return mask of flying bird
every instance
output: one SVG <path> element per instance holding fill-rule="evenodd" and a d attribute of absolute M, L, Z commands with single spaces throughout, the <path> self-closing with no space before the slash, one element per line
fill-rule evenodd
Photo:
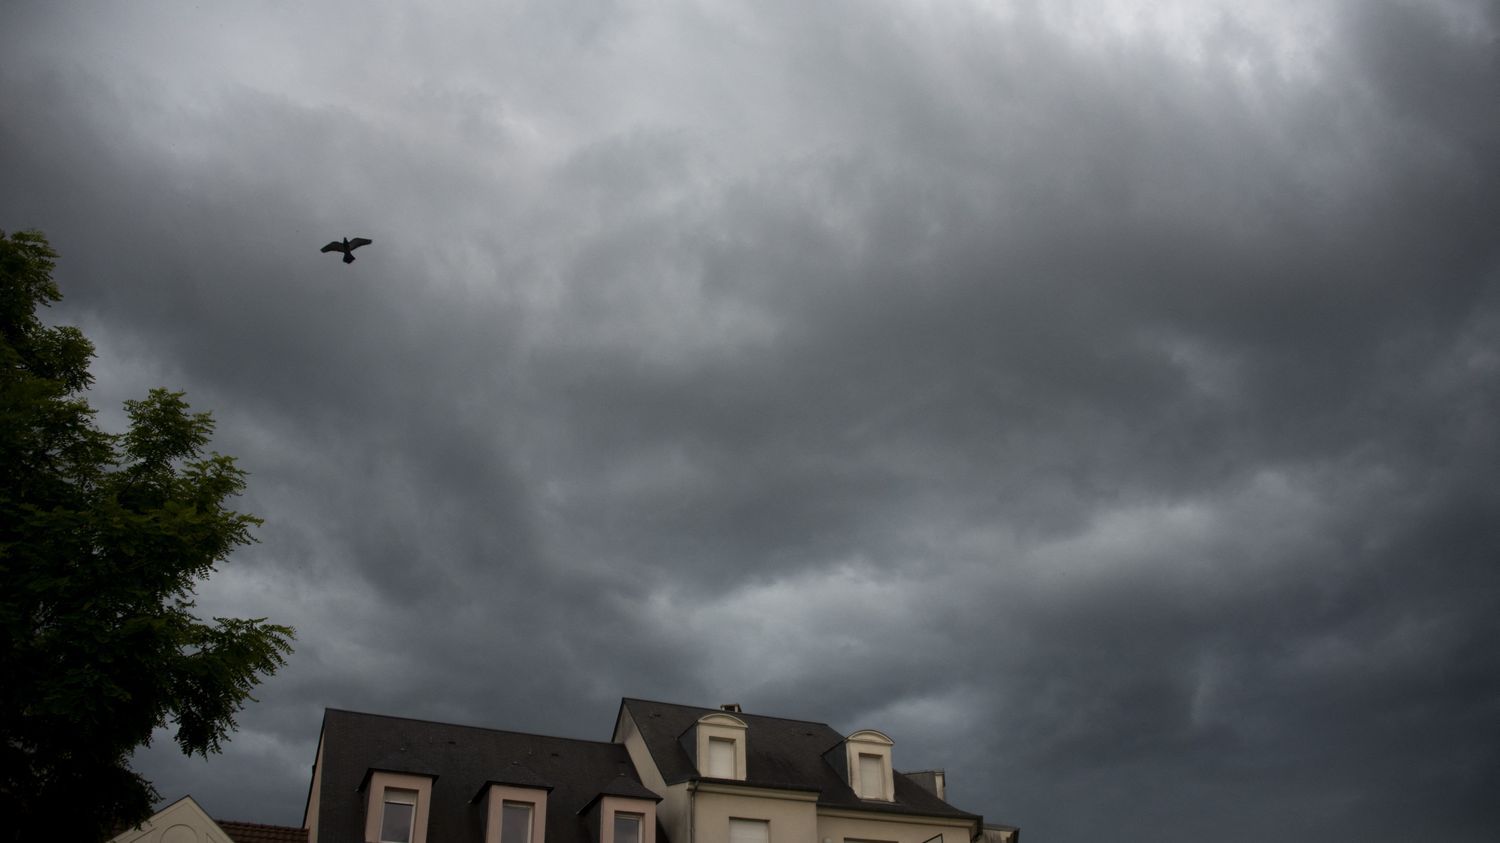
<path fill-rule="evenodd" d="M 352 253 L 355 248 L 371 244 L 372 240 L 366 238 L 358 237 L 352 239 L 345 237 L 342 242 L 334 241 L 324 246 L 320 251 L 324 253 L 331 252 L 343 252 L 343 262 L 347 264 L 354 262 L 355 258 Z"/>

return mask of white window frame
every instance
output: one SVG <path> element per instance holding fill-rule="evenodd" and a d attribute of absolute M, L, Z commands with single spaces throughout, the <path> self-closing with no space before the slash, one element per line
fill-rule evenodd
<path fill-rule="evenodd" d="M 885 799 L 884 781 L 885 775 L 885 765 L 883 756 L 876 753 L 859 752 L 858 756 L 859 772 L 858 776 L 860 788 L 859 795 L 861 799 Z"/>
<path fill-rule="evenodd" d="M 531 843 L 534 833 L 536 806 L 534 802 L 507 799 L 503 799 L 501 807 L 500 843 Z M 526 826 L 521 840 L 508 840 L 505 836 L 505 818 L 507 810 L 524 808 L 526 812 Z"/>
<path fill-rule="evenodd" d="M 491 782 L 485 795 L 486 811 L 484 843 L 502 843 L 504 812 L 507 805 L 528 805 L 531 812 L 528 843 L 544 843 L 548 793 L 545 788 L 522 787 Z"/>
<path fill-rule="evenodd" d="M 388 799 L 388 795 L 395 795 L 399 799 L 406 794 L 393 793 L 402 791 L 415 792 L 413 806 L 410 834 L 411 843 L 427 843 L 427 826 L 431 800 L 432 779 L 428 776 L 372 770 L 366 783 L 366 799 L 365 824 L 363 839 L 369 841 L 381 841 L 385 839 L 384 818 L 386 801 L 398 801 Z"/>
<path fill-rule="evenodd" d="M 712 736 L 708 736 L 708 769 L 706 775 L 712 778 L 731 779 L 736 779 L 737 741 L 731 738 Z M 727 758 L 722 754 L 727 751 Z"/>
<path fill-rule="evenodd" d="M 728 823 L 728 843 L 750 843 L 743 834 L 737 840 L 735 832 L 737 824 L 741 827 L 754 827 L 764 829 L 764 835 L 756 835 L 756 843 L 771 843 L 770 821 L 766 819 L 738 817 L 730 817 Z"/>
<path fill-rule="evenodd" d="M 599 843 L 615 843 L 615 824 L 617 816 L 631 816 L 638 820 L 639 843 L 656 843 L 657 806 L 655 801 L 631 797 L 603 796 L 599 808 L 599 822 L 598 837 Z"/>
<path fill-rule="evenodd" d="M 645 814 L 626 811 L 614 811 L 611 817 L 611 836 L 613 843 L 644 843 L 645 829 Z M 635 825 L 635 838 L 631 841 L 622 841 L 619 836 L 619 826 L 622 819 L 633 821 Z"/>
<path fill-rule="evenodd" d="M 382 790 L 380 814 L 380 832 L 378 838 L 381 843 L 412 843 L 415 839 L 415 832 L 417 808 L 420 798 L 420 792 L 414 789 L 387 787 Z M 410 806 L 404 835 L 391 835 L 389 825 L 389 808 L 392 804 Z"/>

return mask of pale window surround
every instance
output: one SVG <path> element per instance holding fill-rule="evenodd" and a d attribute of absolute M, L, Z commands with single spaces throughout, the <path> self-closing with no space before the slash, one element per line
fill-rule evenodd
<path fill-rule="evenodd" d="M 534 804 L 527 802 L 503 802 L 502 807 L 502 813 L 500 843 L 530 843 L 531 838 Z"/>
<path fill-rule="evenodd" d="M 695 725 L 696 735 L 696 761 L 699 773 L 705 777 L 744 781 L 747 777 L 746 768 L 747 726 L 742 720 L 727 713 L 715 712 L 700 718 Z"/>
<path fill-rule="evenodd" d="M 884 784 L 884 759 L 879 755 L 861 752 L 859 756 L 859 767 L 858 776 L 860 787 L 859 797 L 867 799 L 885 799 Z"/>
<path fill-rule="evenodd" d="M 643 816 L 639 814 L 631 814 L 617 811 L 614 815 L 613 830 L 613 843 L 641 843 Z"/>
<path fill-rule="evenodd" d="M 733 818 L 729 819 L 729 843 L 770 843 L 770 824 L 768 820 Z"/>
<path fill-rule="evenodd" d="M 709 750 L 707 775 L 714 778 L 731 779 L 736 778 L 736 741 L 730 739 L 717 737 L 710 737 L 708 741 Z"/>
<path fill-rule="evenodd" d="M 850 786 L 861 799 L 888 801 L 894 801 L 894 788 L 891 757 L 893 742 L 889 737 L 875 730 L 863 730 L 852 734 L 845 741 L 847 749 L 847 765 Z"/>
<path fill-rule="evenodd" d="M 394 788 L 386 788 L 383 794 L 383 802 L 379 840 L 383 843 L 412 843 L 417 797 L 417 791 Z"/>
<path fill-rule="evenodd" d="M 600 843 L 656 843 L 656 802 L 649 800 L 610 796 L 604 796 L 600 802 Z"/>
<path fill-rule="evenodd" d="M 548 793 L 547 789 L 498 784 L 491 782 L 485 790 L 485 843 L 544 843 Z M 524 821 L 525 832 L 520 830 Z"/>
<path fill-rule="evenodd" d="M 426 776 L 380 771 L 371 771 L 366 789 L 366 818 L 363 840 L 387 843 L 427 843 L 427 825 L 431 802 L 432 779 Z"/>

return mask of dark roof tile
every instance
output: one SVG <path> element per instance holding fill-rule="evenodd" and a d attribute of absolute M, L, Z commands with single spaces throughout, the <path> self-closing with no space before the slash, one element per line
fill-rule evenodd
<path fill-rule="evenodd" d="M 323 721 L 323 767 L 319 821 L 319 843 L 359 843 L 363 838 L 365 798 L 356 792 L 370 767 L 435 776 L 427 833 L 430 841 L 459 841 L 479 839 L 483 807 L 472 799 L 489 781 L 552 787 L 547 799 L 546 836 L 548 843 L 590 843 L 589 834 L 577 812 L 622 777 L 643 790 L 625 748 L 619 744 L 535 735 L 330 709 Z"/>
<path fill-rule="evenodd" d="M 979 817 L 951 806 L 900 773 L 894 772 L 895 800 L 889 803 L 860 799 L 823 756 L 843 743 L 844 736 L 822 723 L 736 712 L 732 715 L 746 723 L 746 780 L 741 784 L 771 788 L 818 791 L 818 805 L 890 813 L 961 818 L 977 821 Z M 720 710 L 628 698 L 622 701 L 622 711 L 629 713 L 667 784 L 703 779 L 679 738 L 702 717 Z"/>

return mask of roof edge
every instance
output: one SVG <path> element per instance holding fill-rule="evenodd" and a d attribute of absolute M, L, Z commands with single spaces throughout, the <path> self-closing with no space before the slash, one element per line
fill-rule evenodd
<path fill-rule="evenodd" d="M 434 726 L 482 731 L 498 734 L 511 735 L 552 740 L 577 742 L 605 746 L 614 746 L 619 744 L 611 740 L 603 741 L 560 735 L 504 729 L 461 723 L 457 723 L 420 718 L 336 708 L 325 708 L 325 730 L 328 714 L 332 713 L 424 724 Z"/>

